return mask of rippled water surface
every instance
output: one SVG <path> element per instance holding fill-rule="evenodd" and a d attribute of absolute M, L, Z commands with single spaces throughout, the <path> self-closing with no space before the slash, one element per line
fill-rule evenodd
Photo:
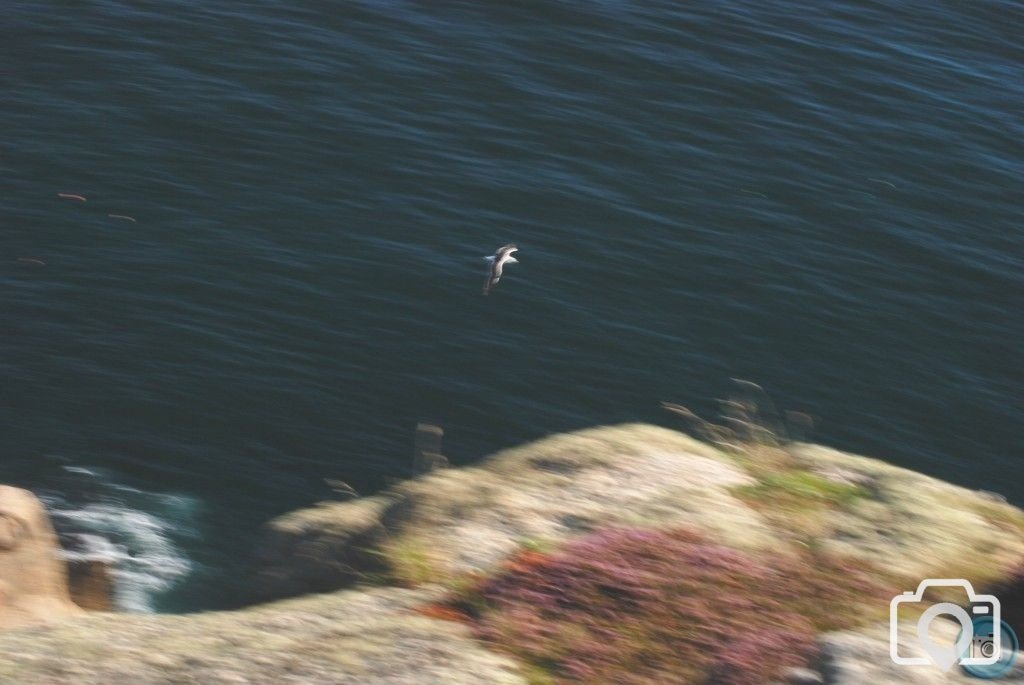
<path fill-rule="evenodd" d="M 1018 2 L 661 2 L 140 2 L 7 3 L 0 25 L 2 236 L 0 243 L 0 416 L 4 432 L 0 480 L 31 487 L 48 497 L 62 531 L 90 553 L 121 560 L 121 606 L 170 610 L 229 605 L 261 521 L 327 495 L 323 477 L 341 478 L 368 492 L 408 473 L 413 425 L 424 419 L 446 427 L 446 450 L 456 464 L 550 432 L 630 419 L 672 423 L 657 407 L 666 398 L 709 413 L 735 376 L 761 382 L 780 405 L 819 417 L 815 439 L 1024 500 L 1019 437 L 1024 235 L 1024 7 Z M 520 258 L 490 297 L 481 297 L 485 253 L 514 240 Z"/>

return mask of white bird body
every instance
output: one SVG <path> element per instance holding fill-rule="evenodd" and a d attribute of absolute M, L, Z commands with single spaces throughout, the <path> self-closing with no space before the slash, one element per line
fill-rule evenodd
<path fill-rule="evenodd" d="M 501 277 L 503 270 L 505 264 L 519 263 L 513 255 L 518 249 L 514 244 L 508 244 L 498 249 L 495 254 L 484 258 L 490 263 L 490 269 L 483 290 L 483 295 L 488 295 L 493 287 L 497 284 Z"/>

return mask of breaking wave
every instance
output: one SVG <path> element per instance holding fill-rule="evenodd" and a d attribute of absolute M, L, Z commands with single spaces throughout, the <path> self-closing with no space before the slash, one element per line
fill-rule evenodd
<path fill-rule="evenodd" d="M 74 466 L 63 466 L 67 481 L 59 491 L 43 491 L 38 494 L 47 507 L 61 541 L 65 557 L 70 560 L 99 560 L 109 564 L 113 578 L 113 602 L 118 610 L 132 612 L 154 612 L 156 599 L 186 577 L 192 569 L 192 563 L 174 540 L 197 535 L 194 520 L 197 501 L 186 496 L 145 491 L 119 483 L 106 470 Z"/>

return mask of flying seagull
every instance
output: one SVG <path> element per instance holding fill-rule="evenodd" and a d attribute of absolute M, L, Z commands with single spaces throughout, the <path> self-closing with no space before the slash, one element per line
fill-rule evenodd
<path fill-rule="evenodd" d="M 490 264 L 490 268 L 487 280 L 483 289 L 483 294 L 488 295 L 492 289 L 499 281 L 506 263 L 518 263 L 517 259 L 511 254 L 519 249 L 513 244 L 508 244 L 498 249 L 493 256 L 484 257 Z"/>

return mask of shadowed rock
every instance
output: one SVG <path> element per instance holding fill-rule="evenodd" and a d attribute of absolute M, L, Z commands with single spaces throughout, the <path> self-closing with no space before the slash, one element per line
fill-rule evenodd
<path fill-rule="evenodd" d="M 104 561 L 94 560 L 76 560 L 68 562 L 68 574 L 71 598 L 76 605 L 84 609 L 95 611 L 113 611 L 113 578 L 111 572 L 110 564 Z"/>
<path fill-rule="evenodd" d="M 260 599 L 279 598 L 313 592 L 324 592 L 350 585 L 371 574 L 385 572 L 386 565 L 380 555 L 373 553 L 386 533 L 380 522 L 381 515 L 389 502 L 385 497 L 369 497 L 346 502 L 323 502 L 313 507 L 289 513 L 274 520 L 256 553 L 259 568 L 254 586 L 255 596 Z"/>

